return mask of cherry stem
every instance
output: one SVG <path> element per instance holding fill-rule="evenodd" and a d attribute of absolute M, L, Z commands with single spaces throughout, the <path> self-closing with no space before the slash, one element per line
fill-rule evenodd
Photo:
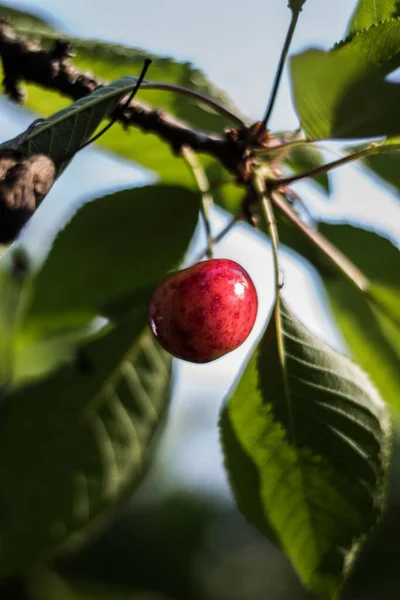
<path fill-rule="evenodd" d="M 381 144 L 379 145 L 374 145 L 341 158 L 337 160 L 315 168 L 305 172 L 295 175 L 280 179 L 269 179 L 267 185 L 270 190 L 278 189 L 308 178 L 314 178 L 322 174 L 324 174 L 338 167 L 369 156 L 387 152 L 400 150 L 400 144 Z"/>
<path fill-rule="evenodd" d="M 242 220 L 240 216 L 235 216 L 220 232 L 219 234 L 212 239 L 213 245 L 215 245 L 225 237 L 238 222 Z M 200 261 L 203 257 L 207 255 L 207 248 L 206 248 L 198 255 L 194 261 L 194 263 L 196 263 Z"/>
<path fill-rule="evenodd" d="M 265 221 L 271 242 L 273 257 L 276 300 L 278 303 L 281 288 L 279 260 L 279 239 L 277 227 L 273 209 L 265 184 L 264 178 L 258 173 L 253 180 L 253 186 L 255 194 L 259 201 L 260 205 Z"/>
<path fill-rule="evenodd" d="M 212 229 L 209 214 L 210 210 L 213 205 L 213 199 L 210 190 L 210 185 L 206 173 L 195 152 L 188 146 L 183 146 L 181 150 L 182 156 L 190 168 L 196 183 L 201 193 L 201 197 L 200 212 L 203 220 L 207 242 L 207 247 L 206 254 L 208 258 L 212 258 L 213 254 L 213 247 L 214 241 L 212 235 Z"/>
<path fill-rule="evenodd" d="M 240 128 L 244 128 L 245 124 L 242 119 L 227 109 L 211 98 L 195 90 L 178 85 L 154 81 L 147 81 L 142 83 L 141 90 L 147 89 L 152 90 L 168 91 L 177 93 L 191 97 L 208 106 L 213 109 L 216 113 L 220 114 Z"/>
<path fill-rule="evenodd" d="M 291 431 L 294 432 L 292 411 L 290 399 L 290 393 L 288 377 L 286 365 L 286 354 L 282 324 L 281 311 L 281 296 L 280 296 L 282 285 L 280 279 L 279 254 L 279 239 L 277 225 L 274 214 L 270 193 L 266 187 L 264 179 L 260 171 L 256 176 L 253 182 L 254 189 L 259 201 L 262 212 L 264 217 L 271 243 L 273 258 L 275 286 L 275 300 L 273 312 L 273 317 L 275 322 L 276 336 L 276 347 L 278 354 L 282 378 L 287 404 L 289 419 L 292 424 Z"/>
<path fill-rule="evenodd" d="M 267 127 L 270 118 L 274 107 L 282 76 L 287 57 L 300 13 L 300 11 L 293 11 L 290 23 L 283 48 L 281 54 L 270 97 L 265 114 L 260 127 Z"/>

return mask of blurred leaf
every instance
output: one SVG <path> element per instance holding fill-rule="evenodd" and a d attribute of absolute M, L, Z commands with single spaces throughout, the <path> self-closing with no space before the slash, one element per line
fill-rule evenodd
<path fill-rule="evenodd" d="M 400 286 L 400 271 L 397 267 L 400 263 L 400 253 L 397 247 L 387 238 L 373 231 L 369 231 L 360 227 L 347 224 L 320 223 L 317 229 L 334 244 L 373 282 L 381 283 L 388 286 Z"/>
<path fill-rule="evenodd" d="M 179 62 L 170 57 L 158 56 L 139 49 L 103 42 L 70 38 L 77 55 L 72 63 L 84 71 L 90 71 L 103 80 L 109 81 L 133 72 L 139 74 L 145 58 L 151 58 L 153 62 L 149 71 L 149 77 L 153 80 L 190 87 L 212 98 L 239 116 L 239 112 L 228 96 L 207 79 L 203 73 L 188 62 Z M 133 126 L 126 132 L 118 123 L 98 142 L 101 146 L 119 155 L 135 161 L 143 166 L 160 174 L 164 181 L 192 184 L 192 177 L 184 163 L 171 149 L 167 144 L 161 143 L 159 137 L 149 132 L 143 132 Z M 206 131 L 221 132 L 232 123 L 192 98 L 169 92 L 154 90 L 142 90 L 137 98 L 158 109 L 162 109 L 193 126 Z M 50 115 L 55 111 L 68 105 L 69 101 L 57 93 L 27 84 L 28 95 L 27 106 L 41 115 Z M 44 32 L 41 39 L 44 44 L 51 45 L 60 34 L 56 33 L 50 35 Z M 33 31 L 34 37 L 38 38 L 38 31 Z M 31 35 L 25 29 L 22 34 Z"/>
<path fill-rule="evenodd" d="M 367 300 L 372 300 L 373 305 L 381 309 L 386 318 L 392 321 L 395 326 L 400 328 L 400 313 L 398 303 L 400 291 L 400 250 L 386 238 L 374 232 L 347 225 L 336 225 L 320 224 L 319 230 L 347 256 L 367 277 L 371 283 L 371 291 L 365 295 Z"/>
<path fill-rule="evenodd" d="M 22 273 L 15 268 L 17 264 L 21 265 L 23 260 L 30 262 L 20 248 L 14 247 L 1 262 L 0 267 L 0 388 L 3 391 L 11 386 L 42 375 L 57 367 L 60 362 L 67 360 L 79 342 L 93 334 L 93 329 L 89 328 L 86 321 L 79 329 L 75 323 L 66 334 L 51 338 L 42 338 L 34 341 L 27 336 L 21 335 L 19 328 L 21 316 L 27 299 L 28 289 L 28 277 L 21 277 Z"/>
<path fill-rule="evenodd" d="M 119 101 L 131 92 L 137 81 L 137 77 L 123 77 L 107 86 L 99 89 L 51 116 L 43 122 L 34 127 L 26 137 L 22 134 L 13 139 L 1 144 L 0 148 L 13 148 L 17 147 L 27 156 L 39 153 L 43 153 L 51 157 L 56 165 L 58 174 L 65 163 L 66 158 L 78 150 L 93 134 L 103 119 L 107 118 L 118 105 Z M 25 138 L 21 144 L 21 138 Z"/>
<path fill-rule="evenodd" d="M 387 466 L 389 435 L 388 417 L 383 403 L 366 376 L 359 367 L 308 332 L 283 302 L 281 308 L 276 307 L 278 324 L 273 317 L 247 366 L 235 392 L 224 409 L 221 420 L 222 436 L 228 469 L 231 449 L 223 434 L 228 426 L 236 437 L 236 443 L 259 472 L 258 486 L 252 489 L 256 503 L 261 498 L 266 522 L 273 527 L 280 546 L 289 557 L 304 583 L 323 598 L 336 598 L 345 574 L 349 569 L 355 548 L 376 523 L 381 510 L 384 476 Z M 240 499 L 242 482 L 240 477 L 235 477 L 234 488 Z M 278 344 L 282 344 L 282 361 L 279 355 Z"/>
<path fill-rule="evenodd" d="M 354 34 L 379 23 L 382 21 L 394 18 L 400 17 L 400 5 L 398 0 L 359 0 L 349 24 L 348 34 Z"/>
<path fill-rule="evenodd" d="M 36 600 L 170 600 L 172 599 L 151 592 L 139 591 L 128 589 L 124 586 L 92 584 L 88 584 L 80 581 L 78 585 L 71 585 L 52 572 L 41 570 L 29 582 L 29 591 Z"/>
<path fill-rule="evenodd" d="M 394 288 L 385 287 L 385 286 L 372 285 L 369 294 L 373 301 L 373 302 L 394 325 L 398 328 L 400 334 L 400 306 L 399 301 L 400 291 L 400 287 Z"/>
<path fill-rule="evenodd" d="M 334 270 L 330 264 L 302 234 L 287 224 L 279 224 L 280 240 L 305 258 L 316 268 L 322 278 L 333 313 L 351 353 L 357 361 L 369 374 L 385 400 L 392 406 L 400 411 L 400 329 L 393 318 L 393 312 L 397 310 L 400 290 L 400 252 L 388 239 L 373 232 L 346 224 L 319 223 L 319 231 L 354 263 L 371 280 L 373 292 L 379 296 L 374 302 L 389 303 L 391 310 L 383 310 L 372 304 L 366 294 L 357 289 Z"/>
<path fill-rule="evenodd" d="M 171 269 L 177 266 L 187 248 L 198 222 L 199 196 L 182 186 L 156 185 L 120 191 L 88 203 L 81 207 L 58 235 L 47 258 L 32 282 L 31 298 L 27 310 L 25 321 L 28 327 L 42 326 L 57 327 L 70 315 L 91 317 L 100 312 L 110 303 L 114 303 L 124 297 L 144 291 L 144 296 L 147 300 L 153 286 Z"/>
<path fill-rule="evenodd" d="M 220 424 L 220 438 L 224 453 L 224 464 L 231 487 L 234 492 L 236 502 L 239 509 L 249 522 L 266 537 L 279 546 L 278 539 L 273 528 L 264 511 L 262 492 L 262 480 L 258 469 L 251 457 L 245 452 L 239 440 L 236 436 L 235 430 L 232 423 L 227 414 L 222 413 Z"/>
<path fill-rule="evenodd" d="M 138 483 L 146 464 L 148 447 L 167 406 L 171 359 L 156 344 L 150 334 L 141 335 L 147 315 L 140 305 L 138 309 L 101 337 L 82 348 L 77 361 L 63 367 L 46 379 L 8 395 L 3 402 L 3 413 L 0 431 L 0 466 L 2 474 L 0 485 L 0 503 L 2 508 L 0 573 L 4 575 L 24 570 L 46 558 L 63 545 L 83 539 L 88 525 L 101 516 L 105 517 L 129 495 Z"/>
<path fill-rule="evenodd" d="M 393 187 L 394 187 L 398 193 L 400 190 L 400 152 L 397 151 L 392 153 L 378 154 L 367 157 L 363 160 L 364 165 L 376 175 Z"/>
<path fill-rule="evenodd" d="M 396 344 L 385 329 L 393 327 L 390 322 L 384 323 L 385 317 L 377 312 L 368 302 L 364 295 L 347 281 L 336 279 L 324 278 L 324 282 L 333 314 L 340 328 L 346 342 L 352 354 L 357 361 L 369 374 L 386 402 L 400 411 L 400 340 Z"/>
<path fill-rule="evenodd" d="M 386 77 L 400 65 L 400 19 L 391 19 L 357 34 L 349 41 L 340 44 L 328 52 L 315 49 L 308 50 L 292 58 L 291 67 L 293 98 L 302 127 L 310 139 L 334 138 L 338 139 L 363 138 L 378 136 L 395 135 L 400 133 L 400 113 L 398 109 L 400 98 L 400 85 L 386 81 Z"/>
<path fill-rule="evenodd" d="M 49 19 L 44 19 L 25 11 L 17 10 L 8 6 L 4 6 L 0 5 L 0 19 L 7 20 L 13 25 L 17 25 L 24 28 L 29 28 L 32 32 L 37 31 L 51 31 Z"/>
<path fill-rule="evenodd" d="M 322 165 L 325 163 L 322 153 L 316 148 L 309 145 L 300 145 L 294 147 L 291 151 L 287 160 L 285 161 L 293 172 L 297 174 L 313 169 Z M 309 180 L 309 181 L 318 185 L 319 189 L 329 195 L 331 191 L 329 173 L 325 173 Z"/>
<path fill-rule="evenodd" d="M 244 196 L 243 188 L 233 182 L 231 183 L 227 183 L 211 189 L 214 202 L 226 210 L 232 213 L 232 215 L 237 215 L 240 211 Z"/>

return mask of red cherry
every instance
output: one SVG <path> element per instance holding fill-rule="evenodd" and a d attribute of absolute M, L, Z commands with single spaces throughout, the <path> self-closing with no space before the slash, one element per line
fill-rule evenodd
<path fill-rule="evenodd" d="M 166 278 L 155 290 L 150 302 L 149 319 L 152 330 L 159 343 L 174 356 L 191 362 L 202 363 L 214 360 L 239 347 L 246 339 L 252 330 L 257 314 L 258 302 L 256 290 L 248 273 L 236 262 L 225 259 L 212 259 L 175 273 Z"/>

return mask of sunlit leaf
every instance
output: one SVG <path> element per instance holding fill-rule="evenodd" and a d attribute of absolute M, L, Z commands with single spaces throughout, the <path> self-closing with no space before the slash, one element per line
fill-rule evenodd
<path fill-rule="evenodd" d="M 400 252 L 388 239 L 373 232 L 346 224 L 319 223 L 319 231 L 353 262 L 368 278 L 372 285 L 372 292 L 368 295 L 355 287 L 334 269 L 327 259 L 299 232 L 287 224 L 281 223 L 280 228 L 280 237 L 283 243 L 291 248 L 309 261 L 315 267 L 322 278 L 333 313 L 351 353 L 357 361 L 369 374 L 384 400 L 400 411 L 400 328 L 397 324 L 399 316 L 398 300 L 400 293 Z"/>
<path fill-rule="evenodd" d="M 50 20 L 41 18 L 33 14 L 26 11 L 17 10 L 8 6 L 0 5 L 0 19 L 6 20 L 12 24 L 16 24 L 20 27 L 29 29 L 32 33 L 35 31 L 47 32 L 51 31 Z"/>
<path fill-rule="evenodd" d="M 349 24 L 348 33 L 353 34 L 379 23 L 380 22 L 388 19 L 400 17 L 400 6 L 398 0 L 359 0 Z"/>
<path fill-rule="evenodd" d="M 334 279 L 327 277 L 324 281 L 331 309 L 351 354 L 357 361 L 369 374 L 385 401 L 396 409 L 400 409 L 400 334 L 397 330 L 398 341 L 395 341 L 396 329 L 393 330 L 393 324 L 383 315 L 377 312 L 368 301 L 363 293 L 353 287 L 349 282 L 339 279 Z M 393 338 L 390 337 L 389 331 L 393 331 Z"/>
<path fill-rule="evenodd" d="M 323 154 L 315 147 L 308 145 L 298 145 L 292 149 L 287 160 L 285 161 L 295 174 L 302 173 L 323 165 L 325 162 Z M 328 195 L 331 193 L 329 173 L 324 173 L 314 178 L 310 182 L 317 184 L 318 188 Z"/>
<path fill-rule="evenodd" d="M 263 507 L 265 528 L 272 528 L 280 546 L 288 556 L 304 583 L 323 598 L 337 598 L 345 573 L 350 569 L 355 547 L 376 523 L 382 509 L 384 476 L 386 470 L 389 435 L 388 417 L 383 403 L 373 386 L 359 367 L 310 334 L 283 302 L 281 308 L 275 307 L 276 319 L 272 317 L 264 335 L 249 362 L 234 393 L 223 410 L 221 428 L 226 463 L 239 505 L 253 524 L 251 502 L 243 500 L 243 493 L 253 496 L 255 505 Z M 239 448 L 258 473 L 258 479 L 254 478 L 252 490 L 243 491 L 242 486 L 248 484 L 249 478 L 231 469 Z M 232 437 L 236 447 L 231 461 Z"/>
<path fill-rule="evenodd" d="M 363 159 L 364 165 L 375 175 L 394 188 L 397 193 L 400 193 L 400 151 L 394 151 L 394 152 L 372 155 Z"/>
<path fill-rule="evenodd" d="M 400 133 L 400 114 L 398 110 L 400 99 L 400 85 L 386 80 L 386 77 L 400 65 L 400 19 L 383 22 L 368 30 L 356 34 L 349 42 L 340 44 L 328 52 L 316 49 L 308 50 L 292 58 L 291 65 L 293 99 L 302 127 L 309 138 L 314 139 L 334 138 L 341 139 L 396 135 Z"/>

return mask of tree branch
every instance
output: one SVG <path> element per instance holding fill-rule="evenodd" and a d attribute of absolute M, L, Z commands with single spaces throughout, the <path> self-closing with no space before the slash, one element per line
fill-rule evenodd
<path fill-rule="evenodd" d="M 365 276 L 343 253 L 318 231 L 312 229 L 300 219 L 292 208 L 288 204 L 279 192 L 268 190 L 269 196 L 274 207 L 316 247 L 330 262 L 336 269 L 349 280 L 362 292 L 368 292 L 370 288 L 370 282 Z"/>
<path fill-rule="evenodd" d="M 18 102 L 23 102 L 25 95 L 21 82 L 30 82 L 50 90 L 54 90 L 75 101 L 108 84 L 90 73 L 81 71 L 71 63 L 71 58 L 74 54 L 71 43 L 66 40 L 55 40 L 53 47 L 47 50 L 25 37 L 17 34 L 8 23 L 0 21 L 0 56 L 3 62 L 4 74 L 3 82 L 5 93 Z M 115 111 L 119 120 L 125 127 L 134 126 L 145 132 L 155 133 L 158 137 L 168 144 L 175 153 L 179 153 L 184 145 L 199 153 L 204 153 L 212 156 L 241 181 L 250 180 L 252 166 L 255 160 L 252 152 L 247 149 L 245 128 L 229 130 L 219 137 L 193 130 L 169 115 L 165 111 L 151 107 L 135 99 L 130 105 L 121 110 L 124 105 L 123 99 Z"/>

